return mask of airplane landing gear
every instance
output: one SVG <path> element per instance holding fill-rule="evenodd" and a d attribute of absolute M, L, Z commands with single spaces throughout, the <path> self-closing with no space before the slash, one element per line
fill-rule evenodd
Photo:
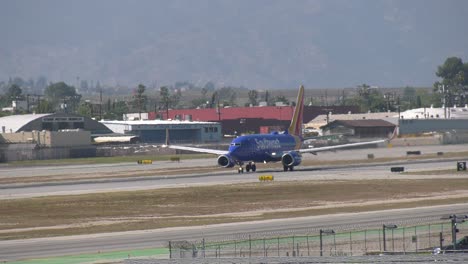
<path fill-rule="evenodd" d="M 251 170 L 253 172 L 257 171 L 256 170 L 256 166 L 254 162 L 249 162 L 246 166 L 246 171 L 249 172 Z"/>
<path fill-rule="evenodd" d="M 292 171 L 294 170 L 294 166 L 290 166 L 284 165 L 283 167 L 284 171 L 288 171 L 288 168 L 291 172 Z"/>
<path fill-rule="evenodd" d="M 239 174 L 244 172 L 244 170 L 242 166 L 238 168 L 238 172 Z"/>

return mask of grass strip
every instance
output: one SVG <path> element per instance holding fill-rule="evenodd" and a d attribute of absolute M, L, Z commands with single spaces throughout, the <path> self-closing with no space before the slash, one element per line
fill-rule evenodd
<path fill-rule="evenodd" d="M 120 251 L 101 253 L 89 254 L 85 254 L 66 256 L 55 257 L 39 259 L 26 260 L 10 262 L 7 263 L 22 264 L 71 264 L 88 263 L 92 263 L 98 261 L 101 263 L 104 261 L 114 261 L 127 259 L 134 258 L 143 258 L 148 257 L 155 258 L 163 256 L 164 257 L 169 254 L 169 250 L 165 248 L 160 248 L 156 249 L 152 249 L 132 250 Z"/>
<path fill-rule="evenodd" d="M 167 227 L 188 226 L 305 216 L 350 212 L 357 212 L 398 208 L 407 208 L 419 206 L 466 202 L 466 196 L 443 198 L 443 194 L 463 193 L 468 190 L 468 179 L 446 179 L 400 180 L 392 180 L 324 181 L 303 181 L 238 184 L 150 190 L 117 192 L 80 195 L 42 197 L 1 201 L 0 208 L 2 215 L 0 222 L 0 240 L 10 239 L 55 236 L 149 229 Z M 418 198 L 414 201 L 405 199 Z"/>
<path fill-rule="evenodd" d="M 126 156 L 104 157 L 75 158 L 60 159 L 38 160 L 33 160 L 15 161 L 7 163 L 8 165 L 21 167 L 24 166 L 39 166 L 62 165 L 71 165 L 94 164 L 108 164 L 128 162 L 135 162 L 139 160 L 168 161 L 170 158 L 175 156 L 180 157 L 181 160 L 186 159 L 193 159 L 210 158 L 215 156 L 211 154 L 175 154 L 173 155 L 144 155 Z"/>

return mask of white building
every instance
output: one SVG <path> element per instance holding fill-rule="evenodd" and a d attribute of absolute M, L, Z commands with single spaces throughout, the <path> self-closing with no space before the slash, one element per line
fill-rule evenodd
<path fill-rule="evenodd" d="M 217 142 L 221 141 L 221 127 L 220 123 L 214 122 L 199 122 L 170 120 L 141 120 L 113 121 L 103 120 L 99 122 L 103 124 L 115 133 L 138 136 L 141 142 L 165 143 L 166 137 L 166 129 L 169 133 L 169 139 L 171 143 L 198 143 Z"/>
<path fill-rule="evenodd" d="M 420 108 L 408 110 L 400 113 L 400 119 L 468 119 L 468 106 L 463 107 L 441 108 L 432 108 L 434 107 L 426 108 Z"/>

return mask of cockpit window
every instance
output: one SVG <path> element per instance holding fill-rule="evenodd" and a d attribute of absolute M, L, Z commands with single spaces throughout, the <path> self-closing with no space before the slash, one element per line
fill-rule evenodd
<path fill-rule="evenodd" d="M 231 146 L 239 146 L 242 144 L 240 143 L 231 143 Z"/>

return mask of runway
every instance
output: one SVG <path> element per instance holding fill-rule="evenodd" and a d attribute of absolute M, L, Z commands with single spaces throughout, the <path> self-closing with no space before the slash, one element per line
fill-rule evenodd
<path fill-rule="evenodd" d="M 352 180 L 375 179 L 413 179 L 436 178 L 441 175 L 408 175 L 390 172 L 390 166 L 404 166 L 406 172 L 436 169 L 455 169 L 457 159 L 449 159 L 447 160 L 428 160 L 386 163 L 382 164 L 343 165 L 298 167 L 294 172 L 283 172 L 282 170 L 260 169 L 255 173 L 237 174 L 234 170 L 230 172 L 219 172 L 197 174 L 162 176 L 152 176 L 87 180 L 79 180 L 53 183 L 9 184 L 0 185 L 0 199 L 12 199 L 36 197 L 52 195 L 64 195 L 125 191 L 146 190 L 164 188 L 203 186 L 254 182 L 258 182 L 258 176 L 265 174 L 274 175 L 276 181 L 307 180 Z M 452 175 L 444 175 L 444 178 L 456 178 L 461 176 L 454 174 Z"/>
<path fill-rule="evenodd" d="M 121 250 L 149 248 L 166 247 L 169 240 L 200 240 L 204 238 L 208 240 L 222 239 L 227 240 L 233 240 L 246 239 L 249 234 L 258 237 L 273 237 L 282 235 L 305 234 L 316 234 L 320 228 L 331 228 L 335 230 L 342 230 L 362 228 L 373 228 L 380 227 L 384 223 L 392 223 L 397 224 L 401 223 L 412 224 L 436 222 L 440 221 L 441 216 L 452 214 L 468 214 L 467 204 L 457 204 L 441 206 L 380 211 L 360 213 L 341 214 L 261 221 L 204 226 L 188 227 L 113 233 L 35 239 L 0 241 L 0 261 L 11 261 L 15 260 L 85 253 L 92 253 Z"/>
<path fill-rule="evenodd" d="M 158 161 L 151 165 L 138 165 L 136 162 L 132 163 L 104 164 L 63 165 L 45 166 L 17 167 L 6 165 L 0 165 L 0 178 L 11 177 L 22 177 L 41 176 L 81 174 L 107 173 L 127 171 L 144 171 L 150 168 L 167 169 L 185 167 L 216 166 L 216 156 L 212 158 L 194 159 L 185 159 L 180 162 Z M 439 152 L 464 152 L 468 151 L 468 144 L 461 144 L 459 145 L 441 145 L 419 146 L 394 147 L 390 148 L 385 147 L 362 149 L 345 149 L 335 152 L 322 152 L 317 155 L 307 154 L 303 155 L 303 160 L 331 161 L 367 159 L 367 154 L 372 153 L 377 158 L 381 158 L 385 157 L 390 158 L 405 158 L 407 151 L 419 150 L 423 154 L 433 154 Z M 278 163 L 278 170 L 282 166 Z"/>

